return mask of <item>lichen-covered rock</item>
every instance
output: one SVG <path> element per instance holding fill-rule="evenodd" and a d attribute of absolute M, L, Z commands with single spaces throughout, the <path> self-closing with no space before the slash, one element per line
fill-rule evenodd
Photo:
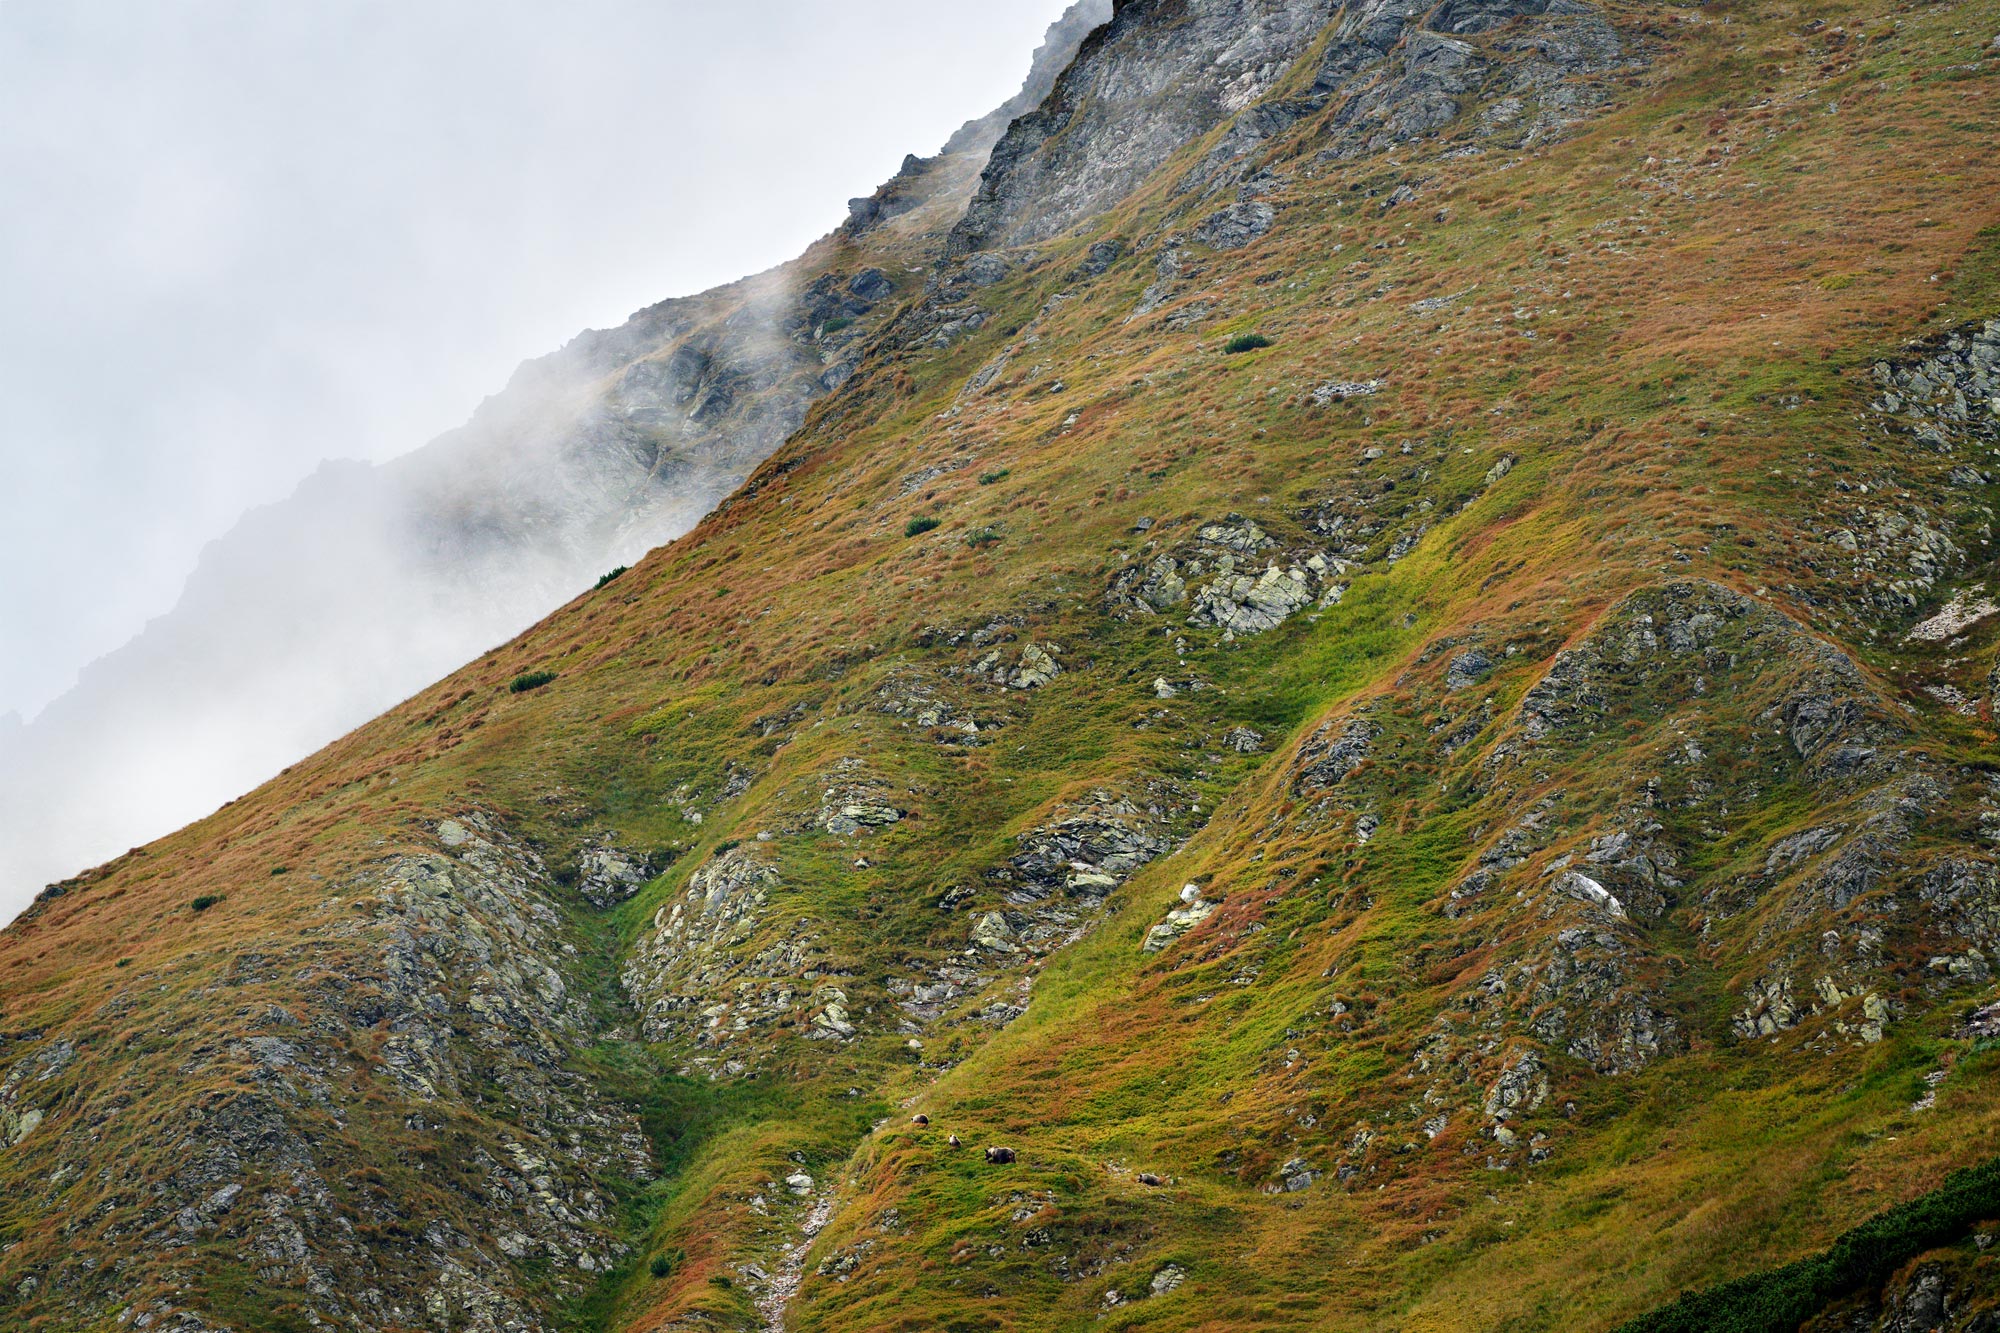
<path fill-rule="evenodd" d="M 1253 635 L 1278 627 L 1294 612 L 1315 602 L 1322 578 L 1330 567 L 1323 557 L 1314 557 L 1319 564 L 1284 568 L 1273 565 L 1258 573 L 1227 571 L 1202 590 L 1195 598 L 1187 623 L 1216 627 L 1237 635 Z"/>
<path fill-rule="evenodd" d="M 1499 1075 L 1486 1092 L 1482 1108 L 1489 1120 L 1502 1121 L 1533 1113 L 1541 1109 L 1549 1095 L 1549 1083 L 1544 1066 L 1533 1048 L 1521 1048 L 1506 1060 Z"/>
<path fill-rule="evenodd" d="M 59 1038 L 16 1062 L 0 1082 L 0 1149 L 14 1148 L 28 1138 L 44 1122 L 46 1111 L 33 1103 L 49 1098 L 53 1090 L 48 1086 L 59 1078 L 75 1059 L 75 1047 L 69 1040 Z"/>
<path fill-rule="evenodd" d="M 41 1205 L 77 1245 L 106 1243 L 135 1258 L 190 1263 L 198 1250 L 238 1253 L 255 1265 L 265 1292 L 310 1311 L 321 1327 L 444 1327 L 427 1293 L 450 1292 L 452 1328 L 546 1331 L 545 1302 L 579 1295 L 626 1252 L 608 1179 L 649 1179 L 652 1154 L 635 1120 L 568 1067 L 594 1033 L 594 1020 L 564 972 L 574 958 L 556 884 L 538 857 L 480 811 L 439 822 L 431 848 L 393 854 L 331 885 L 316 929 L 278 951 L 251 941 L 223 969 L 232 1003 L 200 1012 L 201 1040 L 189 1043 L 141 1121 L 127 1119 L 127 1086 L 99 1063 L 105 1053 L 61 1038 L 24 1050 L 0 1079 L 0 1107 L 43 1109 L 60 1093 L 61 1107 L 10 1150 L 60 1154 L 105 1135 L 124 1165 L 104 1173 L 90 1214 L 65 1218 L 66 1193 L 54 1189 Z M 449 1145 L 469 1186 L 430 1196 L 419 1245 L 361 1245 L 358 1229 L 405 1225 L 422 1179 L 415 1167 Z M 107 1269 L 109 1308 L 130 1307 L 133 1326 L 221 1329 L 224 1325 L 131 1288 L 143 1268 L 127 1278 Z M 187 1024 L 160 988 L 140 987 L 119 1002 L 132 1021 Z M 349 1191 L 354 1135 L 385 1148 L 372 1170 L 380 1188 Z M 509 1246 L 472 1245 L 466 1238 L 505 1236 Z M 285 1006 L 265 1000 L 282 983 Z"/>
<path fill-rule="evenodd" d="M 1191 883 L 1183 889 L 1179 905 L 1169 911 L 1164 920 L 1150 928 L 1142 944 L 1142 951 L 1150 953 L 1161 951 L 1213 914 L 1219 905 L 1204 898 L 1199 886 Z"/>
<path fill-rule="evenodd" d="M 821 792 L 818 809 L 813 822 L 830 834 L 844 837 L 867 831 L 885 828 L 900 822 L 907 812 L 896 804 L 887 789 L 860 761 L 851 759 L 838 762 L 827 779 L 828 784 Z"/>
<path fill-rule="evenodd" d="M 753 1026 L 771 1026 L 810 997 L 804 979 L 816 934 L 804 923 L 761 949 L 753 947 L 767 922 L 765 908 L 780 876 L 760 843 L 723 851 L 696 869 L 679 893 L 655 913 L 651 931 L 640 939 L 620 978 L 639 1013 L 647 1040 L 691 1039 L 701 1045 L 728 1045 Z"/>
<path fill-rule="evenodd" d="M 1261 238 L 1270 231 L 1276 220 L 1276 210 L 1267 203 L 1253 202 L 1231 206 L 1209 216 L 1196 226 L 1193 233 L 1195 239 L 1213 249 L 1226 251 L 1242 248 Z"/>
<path fill-rule="evenodd" d="M 1098 903 L 1135 871 L 1166 851 L 1170 845 L 1128 801 L 1098 805 L 1090 811 L 1030 830 L 1019 837 L 1020 852 L 1010 859 L 1017 895 L 1032 900 L 1058 894 Z"/>
<path fill-rule="evenodd" d="M 1368 760 L 1374 741 L 1382 734 L 1380 725 L 1366 717 L 1352 717 L 1338 723 L 1332 721 L 1322 724 L 1300 748 L 1297 759 L 1298 771 L 1296 786 L 1303 792 L 1321 791 L 1332 788 L 1357 773 Z"/>
<path fill-rule="evenodd" d="M 1064 651 L 1059 645 L 1028 642 L 1011 654 L 1003 648 L 991 648 L 975 662 L 970 669 L 972 673 L 1004 688 L 1023 691 L 1037 689 L 1051 682 L 1064 670 L 1057 658 Z"/>
<path fill-rule="evenodd" d="M 1876 363 L 1873 373 L 1880 392 L 1873 405 L 1878 412 L 1894 417 L 1920 441 L 1941 452 L 1950 452 L 1973 440 L 2000 441 L 2000 318 L 1965 325 L 1917 348 L 1915 356 Z"/>
<path fill-rule="evenodd" d="M 1203 525 L 1186 544 L 1125 568 L 1111 578 L 1105 594 L 1106 608 L 1121 616 L 1152 615 L 1191 601 L 1188 625 L 1220 629 L 1229 637 L 1266 633 L 1306 606 L 1336 602 L 1343 588 L 1335 582 L 1348 571 L 1348 563 L 1305 545 L 1286 550 L 1260 524 L 1235 514 L 1223 520 Z"/>
<path fill-rule="evenodd" d="M 1463 650 L 1453 657 L 1448 665 L 1446 679 L 1446 689 L 1455 692 L 1470 688 L 1483 682 L 1493 672 L 1494 664 L 1489 656 L 1477 646 Z"/>
<path fill-rule="evenodd" d="M 1016 941 L 1016 932 L 1003 913 L 996 911 L 991 911 L 976 917 L 970 933 L 971 942 L 976 946 L 993 952 L 1008 953 L 1020 952 Z"/>
<path fill-rule="evenodd" d="M 633 895 L 654 876 L 653 862 L 650 857 L 622 849 L 607 843 L 586 848 L 578 856 L 578 891 L 595 906 L 607 908 Z"/>
<path fill-rule="evenodd" d="M 1843 653 L 1770 608 L 1734 590 L 1711 582 L 1685 581 L 1647 589 L 1625 598 L 1580 642 L 1558 654 L 1541 679 L 1525 695 L 1516 715 L 1517 737 L 1496 748 L 1495 761 L 1516 760 L 1537 745 L 1577 746 L 1607 724 L 1615 709 L 1655 711 L 1671 700 L 1699 697 L 1717 680 L 1762 677 L 1766 700 L 1760 720 L 1783 730 L 1793 751 L 1817 780 L 1846 777 L 1870 766 L 1884 742 L 1898 733 L 1859 668 Z"/>
<path fill-rule="evenodd" d="M 982 728 L 970 708 L 949 696 L 940 685 L 912 668 L 896 670 L 877 692 L 878 705 L 883 712 L 937 733 L 936 739 L 941 745 L 978 745 Z"/>

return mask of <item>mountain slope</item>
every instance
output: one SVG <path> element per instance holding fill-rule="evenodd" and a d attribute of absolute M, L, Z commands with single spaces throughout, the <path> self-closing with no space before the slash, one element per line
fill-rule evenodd
<path fill-rule="evenodd" d="M 259 1329 L 1068 1328 L 1606 1329 L 1715 1282 L 1785 1265 L 2000 1152 L 1993 1074 L 2000 881 L 1993 760 L 1992 458 L 2000 445 L 2000 52 L 1991 2 L 1880 12 L 1519 3 L 1244 7 L 1229 0 L 1130 0 L 1001 146 L 925 290 L 872 336 L 848 384 L 688 536 L 211 818 L 68 884 L 0 936 L 0 1286 L 10 1327 Z M 1981 1327 L 2000 1295 L 1986 1247 L 2000 1212 L 1979 1197 L 1894 1271 L 1826 1294 L 1815 1328 Z M 1253 17 L 1274 44 L 1239 105 L 1237 46 Z"/>
<path fill-rule="evenodd" d="M 557 353 L 529 363 L 462 428 L 385 465 L 327 464 L 286 501 L 253 513 L 207 550 L 174 610 L 83 674 L 78 685 L 27 727 L 0 737 L 0 883 L 22 902 L 40 885 L 195 818 L 524 627 L 606 572 L 681 534 L 735 488 L 800 425 L 810 404 L 845 383 L 873 329 L 909 297 L 1020 98 L 1038 101 L 1092 26 L 1109 16 L 1109 0 L 1082 0 L 1051 31 L 1016 102 L 964 127 L 936 159 L 912 159 L 884 190 L 894 208 L 841 228 L 790 265 L 710 292 L 647 307 L 618 329 L 586 332 Z"/>

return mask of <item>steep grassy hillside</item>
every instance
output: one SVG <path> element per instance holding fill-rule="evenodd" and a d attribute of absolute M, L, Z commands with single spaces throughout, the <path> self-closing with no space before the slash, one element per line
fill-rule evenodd
<path fill-rule="evenodd" d="M 557 352 L 528 362 L 460 428 L 386 464 L 328 463 L 284 501 L 252 512 L 206 549 L 174 609 L 84 672 L 77 684 L 26 727 L 0 729 L 0 919 L 10 919 L 43 883 L 194 818 L 533 622 L 599 575 L 690 529 L 797 430 L 811 405 L 850 377 L 872 332 L 917 291 L 963 213 L 992 147 L 1017 113 L 1040 102 L 1088 33 L 1110 14 L 1110 0 L 1078 0 L 1051 28 L 1016 99 L 960 129 L 936 157 L 913 157 L 872 197 L 852 201 L 849 221 L 786 265 L 697 295 L 649 304 L 616 329 L 586 331 Z"/>
<path fill-rule="evenodd" d="M 2000 1155 L 1993 964 L 2000 942 L 1992 487 L 2000 470 L 2000 3 L 1795 7 L 1130 0 L 997 151 L 947 262 L 870 337 L 853 379 L 690 536 L 209 820 L 68 884 L 0 939 L 0 1325 L 22 1329 L 1483 1329 L 1991 1327 L 2000 1204 L 1984 1166 Z M 1768 1275 L 1650 1317 L 1682 1293 Z"/>

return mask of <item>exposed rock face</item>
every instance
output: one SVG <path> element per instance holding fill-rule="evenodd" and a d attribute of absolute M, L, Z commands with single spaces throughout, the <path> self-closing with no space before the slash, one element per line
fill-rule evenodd
<path fill-rule="evenodd" d="M 1449 664 L 1446 683 L 1447 689 L 1454 692 L 1474 687 L 1483 681 L 1492 672 L 1494 664 L 1483 650 L 1474 646 L 1456 655 Z"/>
<path fill-rule="evenodd" d="M 1134 871 L 1167 850 L 1167 842 L 1137 817 L 1137 809 L 1120 801 L 1033 830 L 1021 836 L 1021 852 L 1010 861 L 1016 876 L 1015 899 L 1035 902 L 1059 893 L 1089 903 L 1097 903 Z"/>
<path fill-rule="evenodd" d="M 1048 238 L 1116 203 L 1187 143 L 1201 136 L 1272 88 L 1338 9 L 1337 0 L 1128 0 L 1107 26 L 1085 42 L 1076 60 L 1040 108 L 1016 121 L 996 146 L 977 195 L 949 242 L 953 253 L 1026 244 Z"/>
<path fill-rule="evenodd" d="M 1610 688 L 1624 691 L 1641 681 L 1678 675 L 1675 692 L 1693 687 L 1699 673 L 1736 668 L 1743 656 L 1716 646 L 1726 630 L 1737 643 L 1797 665 L 1797 674 L 1771 702 L 1770 720 L 1781 727 L 1790 748 L 1819 779 L 1849 775 L 1868 767 L 1895 729 L 1857 666 L 1845 654 L 1735 590 L 1717 584 L 1685 582 L 1637 594 L 1622 607 L 1615 622 L 1559 656 L 1523 699 L 1518 712 L 1519 741 L 1503 745 L 1496 755 L 1510 759 L 1541 743 L 1573 744 L 1604 719 Z"/>
<path fill-rule="evenodd" d="M 1319 727 L 1300 749 L 1298 783 L 1300 789 L 1307 792 L 1332 788 L 1355 774 L 1368 759 L 1373 743 L 1381 732 L 1380 726 L 1366 718 L 1356 717 L 1337 724 L 1330 722 Z"/>
<path fill-rule="evenodd" d="M 1015 119 L 1039 107 L 1088 36 L 1112 18 L 1113 0 L 1076 0 L 1048 31 L 1042 46 L 1035 52 L 1028 77 L 1017 95 L 984 117 L 965 123 L 949 140 L 936 158 L 907 157 L 897 175 L 870 196 L 850 200 L 846 234 L 859 237 L 887 221 L 916 209 L 938 193 L 935 177 L 956 163 L 982 162 Z"/>
<path fill-rule="evenodd" d="M 328 886 L 318 937 L 279 955 L 248 949 L 228 963 L 226 992 L 236 1015 L 188 1054 L 139 1115 L 111 1051 L 75 1047 L 66 1039 L 1 1051 L 0 1114 L 33 1131 L 37 1106 L 60 1096 L 68 1114 L 128 1148 L 121 1160 L 140 1161 L 134 1136 L 145 1136 L 173 1173 L 147 1180 L 135 1166 L 104 1177 L 101 1194 L 79 1195 L 60 1172 L 37 1207 L 76 1239 L 167 1255 L 217 1243 L 256 1258 L 266 1300 L 286 1299 L 334 1326 L 467 1328 L 520 1333 L 551 1328 L 540 1313 L 549 1294 L 581 1294 L 625 1252 L 605 1177 L 649 1178 L 652 1154 L 636 1122 L 565 1066 L 594 1030 L 591 1016 L 565 975 L 572 953 L 545 866 L 476 812 L 438 824 L 435 850 L 396 855 L 345 883 Z M 228 1310 L 182 1311 L 149 1299 L 133 1308 L 150 1326 L 228 1328 Z M 350 1189 L 352 1135 L 393 1147 L 373 1166 L 382 1188 Z M 158 987 L 140 984 L 111 997 L 107 1011 L 143 1023 L 162 1002 Z M 416 1163 L 449 1160 L 456 1186 L 410 1212 L 423 1178 Z M 86 1289 L 82 1269 L 51 1271 L 46 1291 Z M 133 1300 L 115 1276 L 100 1297 L 116 1308 Z M 400 1243 L 370 1243 L 361 1232 L 393 1227 Z M 287 990 L 288 1008 L 262 997 Z"/>
<path fill-rule="evenodd" d="M 1553 137 L 1609 99 L 1601 77 L 1633 62 L 1604 13 L 1578 0 L 1372 0 L 1344 7 L 1330 0 L 1135 0 L 1087 44 L 1042 107 L 1018 121 L 996 146 L 978 193 L 949 243 L 954 253 L 1040 242 L 1110 207 L 1185 145 L 1226 126 L 1214 146 L 1177 187 L 1211 194 L 1234 185 L 1258 193 L 1257 152 L 1304 121 L 1322 116 L 1328 159 L 1352 158 L 1438 134 L 1479 104 L 1475 136 L 1517 146 Z M 1270 228 L 1269 206 L 1245 204 L 1209 218 L 1197 238 L 1217 249 L 1239 248 Z M 1339 20 L 1309 84 L 1288 78 L 1295 63 L 1334 19 Z M 1416 196 L 1407 185 L 1390 202 Z"/>
<path fill-rule="evenodd" d="M 1504 1120 L 1539 1110 L 1549 1097 L 1549 1084 L 1542 1064 L 1533 1049 L 1522 1049 L 1510 1059 L 1486 1094 L 1482 1109 L 1490 1120 Z"/>
<path fill-rule="evenodd" d="M 1307 545 L 1286 549 L 1254 521 L 1233 515 L 1200 528 L 1191 542 L 1118 572 L 1107 587 L 1106 602 L 1117 613 L 1128 616 L 1157 614 L 1188 604 L 1187 624 L 1223 630 L 1228 635 L 1254 635 L 1276 628 L 1294 613 L 1318 602 L 1337 602 L 1347 563 Z"/>
<path fill-rule="evenodd" d="M 1898 418 L 1919 440 L 1941 452 L 1952 452 L 1957 441 L 2000 441 L 2000 318 L 1967 325 L 1927 345 L 1919 345 L 1910 359 L 1876 364 L 1873 374 L 1881 392 L 1874 405 L 1878 411 Z"/>
<path fill-rule="evenodd" d="M 1239 249 L 1259 239 L 1270 231 L 1276 220 L 1276 210 L 1267 204 L 1254 202 L 1231 206 L 1204 219 L 1194 230 L 1195 239 L 1213 249 L 1225 251 Z"/>
<path fill-rule="evenodd" d="M 766 922 L 766 907 L 779 875 L 761 848 L 745 847 L 722 853 L 697 869 L 679 895 L 655 914 L 651 934 L 640 941 L 622 975 L 623 985 L 638 1009 L 649 1041 L 687 1035 L 705 1044 L 725 1043 L 754 1024 L 773 1023 L 810 995 L 811 983 L 802 981 L 810 937 L 783 940 L 773 948 L 755 952 L 749 948 Z M 743 988 L 726 984 L 740 975 L 751 979 Z"/>
<path fill-rule="evenodd" d="M 1801 1333 L 1991 1333 L 2000 1327 L 2000 1257 L 1992 1253 L 1993 1233 L 1983 1230 L 1977 1234 L 1975 1248 L 1958 1247 L 1930 1252 L 1905 1265 L 1877 1290 L 1843 1300 L 1805 1324 Z"/>

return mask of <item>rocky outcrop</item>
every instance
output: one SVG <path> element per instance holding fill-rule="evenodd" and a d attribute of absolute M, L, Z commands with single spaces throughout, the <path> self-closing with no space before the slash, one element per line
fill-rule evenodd
<path fill-rule="evenodd" d="M 1582 642 L 1560 653 L 1523 699 L 1516 714 L 1516 735 L 1497 748 L 1496 761 L 1516 760 L 1535 747 L 1579 744 L 1622 707 L 1659 708 L 1670 699 L 1699 696 L 1721 673 L 1766 672 L 1769 692 L 1761 719 L 1787 738 L 1787 746 L 1816 779 L 1848 776 L 1869 767 L 1897 730 L 1854 661 L 1832 645 L 1803 631 L 1795 622 L 1740 592 L 1715 583 L 1686 581 L 1637 592 L 1621 602 Z"/>
<path fill-rule="evenodd" d="M 1192 541 L 1128 566 L 1112 577 L 1105 593 L 1106 608 L 1124 617 L 1153 615 L 1187 605 L 1186 624 L 1222 630 L 1229 637 L 1258 634 L 1274 629 L 1303 608 L 1337 602 L 1345 587 L 1339 581 L 1349 564 L 1307 545 L 1286 548 L 1255 522 L 1238 515 L 1199 527 Z"/>
<path fill-rule="evenodd" d="M 1975 1232 L 1973 1245 L 1938 1249 L 1906 1263 L 1880 1287 L 1840 1301 L 1802 1326 L 1801 1333 L 1993 1333 L 2000 1328 L 2000 1256 L 1993 1253 L 1994 1232 L 1984 1228 Z"/>
<path fill-rule="evenodd" d="M 653 858 L 606 843 L 585 848 L 578 856 L 578 890 L 594 907 L 607 908 L 633 895 L 650 880 L 655 872 Z"/>
<path fill-rule="evenodd" d="M 1945 454 L 1973 441 L 2000 442 L 2000 318 L 1966 325 L 1930 342 L 1917 344 L 1906 357 L 1877 363 L 1872 370 L 1879 393 L 1873 404 L 1876 411 L 1894 418 L 1919 441 Z"/>
<path fill-rule="evenodd" d="M 1300 793 L 1313 793 L 1331 789 L 1357 773 L 1369 759 L 1374 742 L 1381 734 L 1381 726 L 1366 717 L 1353 717 L 1340 721 L 1330 721 L 1318 727 L 1299 749 L 1295 784 Z"/>
<path fill-rule="evenodd" d="M 1021 245 L 1049 238 L 1119 202 L 1177 151 L 1260 98 L 1279 81 L 1338 9 L 1337 0 L 1128 0 L 1108 25 L 1091 36 L 1041 107 L 1017 120 L 995 147 L 979 190 L 948 244 L 952 254 Z"/>
<path fill-rule="evenodd" d="M 850 200 L 845 234 L 858 238 L 887 222 L 922 207 L 940 194 L 939 179 L 957 174 L 968 163 L 983 165 L 989 153 L 1014 120 L 1040 106 L 1088 36 L 1112 18 L 1113 0 L 1076 0 L 1049 29 L 1032 59 L 1029 74 L 1016 95 L 985 116 L 966 123 L 950 138 L 936 157 L 907 156 L 896 176 L 868 196 Z"/>
<path fill-rule="evenodd" d="M 1602 10 L 1577 0 L 1375 0 L 1344 6 L 1332 0 L 1134 0 L 1088 42 L 1047 100 L 1000 138 L 972 204 L 950 240 L 953 254 L 1042 242 L 1113 206 L 1187 144 L 1223 132 L 1176 188 L 1212 194 L 1231 185 L 1259 192 L 1258 152 L 1308 119 L 1323 125 L 1325 159 L 1375 154 L 1465 124 L 1472 139 L 1521 146 L 1553 137 L 1609 100 L 1605 76 L 1636 63 Z M 1289 76 L 1329 23 L 1335 26 L 1309 83 Z M 1241 226 L 1232 226 L 1218 250 L 1245 243 Z"/>
<path fill-rule="evenodd" d="M 1200 924 L 1217 910 L 1217 904 L 1206 899 L 1198 885 L 1191 883 L 1183 888 L 1178 905 L 1169 911 L 1164 919 L 1149 929 L 1142 943 L 1142 951 L 1150 953 L 1159 952 Z"/>
<path fill-rule="evenodd" d="M 113 1246 L 135 1261 L 98 1271 L 58 1254 L 8 1311 L 10 1321 L 57 1308 L 71 1327 L 123 1309 L 150 1327 L 230 1327 L 229 1309 L 186 1309 L 149 1279 L 157 1263 L 188 1266 L 213 1249 L 246 1256 L 258 1269 L 262 1301 L 311 1312 L 312 1323 L 365 1330 L 418 1327 L 525 1333 L 554 1327 L 541 1311 L 594 1285 L 626 1252 L 609 1181 L 649 1179 L 652 1152 L 636 1121 L 569 1067 L 596 1027 L 567 972 L 574 954 L 546 866 L 483 813 L 439 821 L 431 849 L 394 855 L 340 883 L 328 883 L 316 933 L 278 953 L 248 942 L 202 996 L 163 995 L 171 986 L 135 985 L 110 999 L 106 1015 L 198 1032 L 140 1114 L 132 1114 L 125 1078 L 107 1063 L 116 1053 L 54 1036 L 25 1050 L 1 1051 L 0 1100 L 52 1164 L 74 1159 L 99 1140 L 118 1144 L 119 1167 L 82 1195 L 59 1167 L 36 1207 L 77 1244 Z M 355 1141 L 376 1143 L 381 1155 L 364 1165 L 351 1157 Z M 443 1193 L 424 1189 L 427 1166 L 455 1183 Z M 144 1158 L 169 1164 L 152 1178 L 135 1164 Z"/>
<path fill-rule="evenodd" d="M 1169 844 L 1129 801 L 1098 802 L 1090 809 L 1020 835 L 1020 851 L 1009 860 L 1014 887 L 1009 895 L 1017 902 L 1038 902 L 1058 894 L 1089 904 L 1097 904 L 1136 870 L 1167 850 Z"/>
<path fill-rule="evenodd" d="M 640 1013 L 646 1039 L 660 1041 L 683 1036 L 704 1044 L 724 1044 L 754 1023 L 774 1023 L 810 994 L 810 982 L 784 983 L 781 977 L 798 978 L 805 970 L 806 940 L 781 944 L 767 957 L 748 948 L 766 922 L 769 893 L 779 878 L 766 849 L 756 845 L 723 851 L 696 869 L 680 892 L 654 914 L 651 932 L 640 939 L 621 975 L 623 986 Z M 754 969 L 758 975 L 748 988 L 730 987 L 729 981 Z"/>

